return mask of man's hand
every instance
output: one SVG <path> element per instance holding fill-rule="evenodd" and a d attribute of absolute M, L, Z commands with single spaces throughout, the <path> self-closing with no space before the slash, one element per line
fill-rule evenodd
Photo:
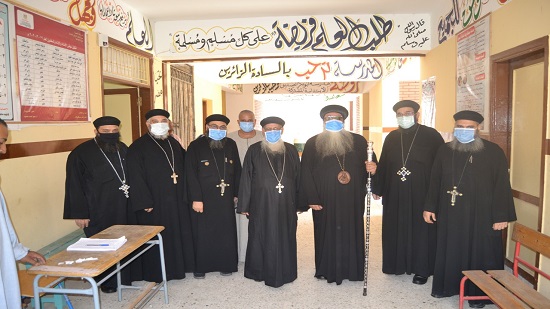
<path fill-rule="evenodd" d="M 436 217 L 435 213 L 426 211 L 423 212 L 423 217 L 426 223 L 432 224 L 436 221 Z"/>
<path fill-rule="evenodd" d="M 498 223 L 494 223 L 493 226 L 493 230 L 502 230 L 506 228 L 507 228 L 508 224 L 508 222 L 500 222 Z"/>
<path fill-rule="evenodd" d="M 376 173 L 377 165 L 375 162 L 371 162 L 365 161 L 366 171 L 372 174 L 373 176 Z"/>
<path fill-rule="evenodd" d="M 78 227 L 84 229 L 82 228 L 88 227 L 90 220 L 91 219 L 76 219 L 75 222 Z"/>
<path fill-rule="evenodd" d="M 28 251 L 27 255 L 20 260 L 22 262 L 32 264 L 33 266 L 45 264 L 46 260 L 42 255 L 36 252 L 32 251 Z"/>
<path fill-rule="evenodd" d="M 317 210 L 318 211 L 323 209 L 324 208 L 320 205 L 309 205 L 310 208 L 314 210 Z"/>
<path fill-rule="evenodd" d="M 195 201 L 193 201 L 192 207 L 194 211 L 195 211 L 199 213 L 203 213 L 203 202 Z"/>
<path fill-rule="evenodd" d="M 374 200 L 378 200 L 382 197 L 380 196 L 379 196 L 373 193 L 372 196 L 374 199 Z"/>
<path fill-rule="evenodd" d="M 149 213 L 154 209 L 152 208 L 148 208 L 144 209 L 144 211 Z"/>

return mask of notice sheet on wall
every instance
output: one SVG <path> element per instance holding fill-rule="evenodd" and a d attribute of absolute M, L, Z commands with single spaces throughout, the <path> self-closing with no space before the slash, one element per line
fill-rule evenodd
<path fill-rule="evenodd" d="M 21 108 L 21 121 L 88 121 L 88 92 L 86 50 L 86 34 L 82 31 L 17 7 L 15 7 L 15 18 L 16 52 Z"/>
<path fill-rule="evenodd" d="M 457 90 L 456 94 L 457 106 L 457 111 L 466 110 L 472 110 L 478 112 L 488 119 L 489 111 L 489 78 L 490 36 L 490 14 L 457 34 L 457 73 L 456 80 Z"/>

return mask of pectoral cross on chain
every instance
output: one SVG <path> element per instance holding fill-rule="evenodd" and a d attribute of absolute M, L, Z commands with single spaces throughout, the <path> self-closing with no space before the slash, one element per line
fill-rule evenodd
<path fill-rule="evenodd" d="M 221 196 L 223 196 L 225 191 L 225 187 L 231 186 L 229 185 L 231 184 L 227 184 L 224 182 L 224 178 L 223 180 L 222 178 L 220 184 L 216 185 L 216 187 L 219 187 L 221 191 Z"/>
<path fill-rule="evenodd" d="M 403 176 L 401 177 L 401 181 L 405 181 L 406 179 L 405 175 L 406 176 L 410 175 L 412 173 L 409 170 L 408 171 L 404 165 L 397 173 L 397 175 Z"/>
<path fill-rule="evenodd" d="M 282 193 L 282 188 L 284 188 L 284 186 L 279 182 L 277 186 L 275 187 L 278 189 L 278 193 Z"/>
<path fill-rule="evenodd" d="M 172 180 L 173 178 L 173 183 L 176 184 L 177 184 L 177 178 L 179 177 L 174 171 L 173 174 L 171 176 Z"/>
<path fill-rule="evenodd" d="M 452 195 L 451 200 L 451 206 L 454 206 L 456 201 L 456 196 L 460 196 L 464 195 L 456 190 L 458 188 L 455 186 L 453 186 L 453 190 L 451 191 L 447 191 L 447 193 Z"/>
<path fill-rule="evenodd" d="M 131 187 L 124 182 L 123 183 L 118 189 L 122 191 L 123 191 L 124 194 L 126 198 L 129 198 L 129 189 Z"/>

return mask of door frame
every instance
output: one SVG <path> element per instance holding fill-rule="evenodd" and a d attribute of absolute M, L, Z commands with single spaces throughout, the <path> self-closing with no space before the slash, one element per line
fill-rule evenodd
<path fill-rule="evenodd" d="M 543 103 L 543 117 L 541 146 L 541 163 L 539 197 L 513 190 L 513 197 L 538 206 L 537 230 L 541 232 L 543 212 L 545 156 L 549 154 L 550 150 L 550 144 L 546 135 L 547 123 L 548 99 L 548 70 L 549 40 L 547 36 L 523 44 L 491 56 L 490 109 L 489 134 L 488 139 L 497 144 L 503 149 L 510 164 L 512 120 L 512 104 L 513 70 L 519 66 L 529 65 L 531 63 L 538 63 L 541 56 L 544 67 L 543 96 L 542 105 Z M 522 276 L 532 283 L 536 284 L 536 278 L 525 272 L 520 270 Z M 537 254 L 536 261 L 538 267 L 540 263 L 540 254 Z M 510 260 L 505 260 L 508 266 L 512 265 Z M 502 237 L 506 240 L 507 234 Z"/>

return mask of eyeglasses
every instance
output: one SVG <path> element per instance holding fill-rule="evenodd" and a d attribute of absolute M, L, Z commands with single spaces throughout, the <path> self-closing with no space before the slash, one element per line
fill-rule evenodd
<path fill-rule="evenodd" d="M 343 117 L 341 116 L 326 116 L 325 119 L 325 121 L 334 120 L 336 120 L 343 121 Z"/>
<path fill-rule="evenodd" d="M 156 119 L 152 119 L 148 121 L 152 124 L 161 123 L 167 123 L 170 121 L 166 118 L 165 118 L 161 120 L 160 121 Z"/>
<path fill-rule="evenodd" d="M 223 130 L 227 130 L 227 126 L 223 125 L 218 127 L 217 125 L 209 125 L 211 126 L 207 126 L 211 129 L 218 130 L 216 129 Z"/>
<path fill-rule="evenodd" d="M 405 112 L 404 114 L 400 113 L 396 113 L 397 118 L 398 117 L 409 116 L 413 116 L 416 114 L 413 112 Z"/>
<path fill-rule="evenodd" d="M 279 131 L 283 129 L 280 127 L 272 127 L 270 128 L 264 128 L 264 131 L 266 132 L 275 131 Z"/>

